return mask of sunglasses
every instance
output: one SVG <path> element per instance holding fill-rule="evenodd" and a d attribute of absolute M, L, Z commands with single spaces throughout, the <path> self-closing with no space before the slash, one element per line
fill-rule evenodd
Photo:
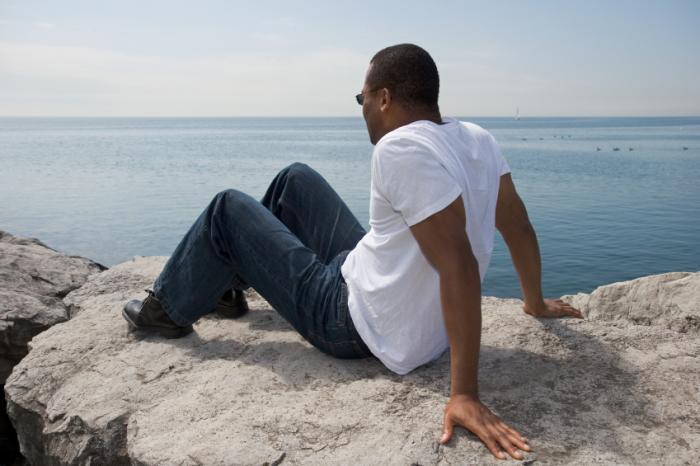
<path fill-rule="evenodd" d="M 364 94 L 367 93 L 376 92 L 376 91 L 381 89 L 382 88 L 379 88 L 371 90 L 364 92 L 362 92 L 356 95 L 355 98 L 357 102 L 359 105 L 363 105 L 364 101 Z"/>

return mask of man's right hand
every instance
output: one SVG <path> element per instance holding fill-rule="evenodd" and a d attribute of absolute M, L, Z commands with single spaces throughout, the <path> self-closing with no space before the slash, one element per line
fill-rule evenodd
<path fill-rule="evenodd" d="M 520 435 L 517 431 L 505 423 L 480 402 L 478 398 L 464 395 L 453 395 L 445 408 L 443 434 L 440 440 L 441 445 L 449 442 L 454 430 L 454 426 L 458 425 L 464 427 L 478 436 L 495 457 L 499 459 L 506 459 L 505 451 L 515 459 L 522 460 L 523 456 L 521 450 L 530 452 L 531 448 L 528 444 L 526 439 Z"/>
<path fill-rule="evenodd" d="M 523 307 L 524 312 L 535 317 L 553 318 L 570 316 L 573 317 L 583 319 L 582 312 L 560 299 L 555 300 L 545 299 L 537 306 L 528 305 L 527 302 Z"/>

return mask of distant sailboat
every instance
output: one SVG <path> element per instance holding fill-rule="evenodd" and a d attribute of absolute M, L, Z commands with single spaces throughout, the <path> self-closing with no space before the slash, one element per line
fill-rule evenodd
<path fill-rule="evenodd" d="M 516 108 L 515 120 L 519 120 L 520 118 L 519 111 L 519 107 Z"/>

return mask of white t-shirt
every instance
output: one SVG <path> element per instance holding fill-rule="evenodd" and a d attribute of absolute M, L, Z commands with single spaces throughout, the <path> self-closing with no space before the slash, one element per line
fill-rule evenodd
<path fill-rule="evenodd" d="M 348 306 L 355 327 L 370 350 L 389 369 L 399 374 L 406 374 L 415 368 L 439 357 L 449 346 L 442 314 L 438 273 L 427 261 L 409 227 L 442 210 L 461 195 L 467 219 L 466 231 L 483 280 L 490 261 L 495 233 L 495 212 L 500 176 L 510 171 L 492 135 L 477 125 L 444 117 L 442 126 L 426 120 L 416 121 L 388 133 L 377 143 L 372 156 L 370 206 L 370 230 L 348 255 L 340 269 L 349 291 Z"/>

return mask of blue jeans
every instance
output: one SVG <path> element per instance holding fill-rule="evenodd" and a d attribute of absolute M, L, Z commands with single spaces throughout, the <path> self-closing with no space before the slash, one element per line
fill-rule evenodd
<path fill-rule="evenodd" d="M 308 341 L 323 352 L 339 358 L 360 358 L 372 356 L 353 325 L 348 309 L 348 292 L 340 268 L 347 255 L 366 233 L 347 206 L 321 175 L 305 164 L 294 163 L 277 174 L 260 202 L 241 191 L 230 189 L 217 194 L 182 239 L 154 284 L 154 293 L 174 323 L 184 326 L 192 323 L 213 309 L 226 290 L 252 287 Z"/>

